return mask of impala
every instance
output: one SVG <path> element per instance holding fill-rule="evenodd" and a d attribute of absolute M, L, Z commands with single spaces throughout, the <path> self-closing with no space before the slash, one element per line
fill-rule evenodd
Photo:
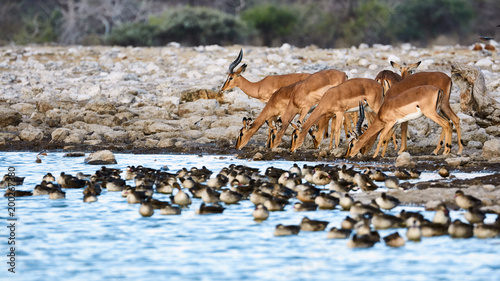
<path fill-rule="evenodd" d="M 241 65 L 235 72 L 234 69 L 241 61 L 243 57 L 243 53 L 241 49 L 240 52 L 236 60 L 230 64 L 228 77 L 219 92 L 220 93 L 238 86 L 241 90 L 246 94 L 263 102 L 268 102 L 273 93 L 279 89 L 305 79 L 311 75 L 307 73 L 296 73 L 280 75 L 274 75 L 268 76 L 257 82 L 251 82 L 249 81 L 241 75 L 245 70 L 247 66 L 246 64 Z"/>
<path fill-rule="evenodd" d="M 340 132 L 345 113 L 350 112 L 357 111 L 360 101 L 366 102 L 375 113 L 377 113 L 383 101 L 383 91 L 382 86 L 373 79 L 359 78 L 355 78 L 347 81 L 334 88 L 329 89 L 324 95 L 314 110 L 303 125 L 301 131 L 296 128 L 292 134 L 292 145 L 289 151 L 294 152 L 303 142 L 308 130 L 322 118 L 332 118 L 335 114 L 335 144 L 337 148 L 340 140 Z"/>
<path fill-rule="evenodd" d="M 281 117 L 283 124 L 281 128 L 278 132 L 275 138 L 272 139 L 270 148 L 274 148 L 278 146 L 289 125 L 295 116 L 299 114 L 298 124 L 300 126 L 311 108 L 319 102 L 327 90 L 333 87 L 341 84 L 347 80 L 347 75 L 341 71 L 331 71 L 333 80 L 329 80 L 328 83 L 324 82 L 321 83 L 322 87 L 312 87 L 309 85 L 305 85 L 300 87 L 296 87 L 290 95 L 290 100 L 283 115 Z"/>
<path fill-rule="evenodd" d="M 440 113 L 442 117 L 453 122 L 457 133 L 457 140 L 459 147 L 458 154 L 460 155 L 463 149 L 463 145 L 461 139 L 460 120 L 451 108 L 449 101 L 451 92 L 451 78 L 446 74 L 442 72 L 421 72 L 415 74 L 409 75 L 400 82 L 393 85 L 386 93 L 385 98 L 394 97 L 407 90 L 414 87 L 426 85 L 433 85 L 443 90 L 443 96 Z M 408 125 L 406 121 L 401 124 L 401 134 L 402 138 L 401 147 L 398 153 L 399 155 L 407 149 L 407 131 Z M 433 153 L 436 154 L 440 150 L 445 134 L 449 134 L 450 143 L 448 143 L 445 149 L 448 153 L 451 148 L 451 144 L 452 126 L 449 127 L 450 132 L 442 131 L 438 145 Z"/>
<path fill-rule="evenodd" d="M 373 156 L 374 158 L 378 155 L 381 145 L 384 144 L 384 149 L 381 156 L 384 156 L 390 134 L 398 124 L 419 118 L 424 115 L 432 120 L 442 127 L 442 131 L 449 131 L 450 125 L 448 121 L 440 116 L 437 112 L 442 107 L 445 96 L 444 91 L 437 87 L 432 85 L 426 85 L 411 88 L 395 96 L 387 98 L 382 105 L 374 121 L 360 137 L 357 142 L 352 142 L 349 146 L 347 156 L 355 156 L 362 148 L 370 148 L 375 141 L 380 132 L 379 141 L 375 152 Z M 451 136 L 446 133 L 446 143 L 451 142 Z M 447 154 L 450 152 L 445 150 L 443 154 Z"/>
<path fill-rule="evenodd" d="M 284 113 L 293 93 L 299 93 L 305 96 L 311 93 L 319 93 L 323 94 L 326 90 L 339 84 L 340 78 L 345 76 L 345 73 L 337 70 L 325 70 L 314 73 L 306 79 L 285 87 L 282 87 L 273 94 L 264 108 L 256 119 L 250 124 L 246 124 L 240 131 L 235 148 L 240 149 L 246 145 L 250 139 L 266 121 L 269 123 Z M 269 143 L 272 140 L 268 140 Z"/>

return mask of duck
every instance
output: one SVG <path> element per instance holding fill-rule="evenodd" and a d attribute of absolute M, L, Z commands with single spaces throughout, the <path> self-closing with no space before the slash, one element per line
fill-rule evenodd
<path fill-rule="evenodd" d="M 205 187 L 207 188 L 203 188 L 201 194 L 201 198 L 203 201 L 203 202 L 208 204 L 211 203 L 216 203 L 220 202 L 220 193 L 216 191 L 209 187 Z"/>
<path fill-rule="evenodd" d="M 407 180 L 411 178 L 411 177 L 410 173 L 406 170 L 402 168 L 398 168 L 395 172 L 394 170 L 394 176 L 401 180 Z"/>
<path fill-rule="evenodd" d="M 140 207 L 139 210 L 140 215 L 144 217 L 151 217 L 154 213 L 154 209 L 152 206 L 149 202 L 143 202 Z"/>
<path fill-rule="evenodd" d="M 370 235 L 362 235 L 360 236 L 356 234 L 352 236 L 352 238 L 348 241 L 347 246 L 350 248 L 370 248 L 374 246 L 377 241 L 374 241 Z"/>
<path fill-rule="evenodd" d="M 97 195 L 93 193 L 86 193 L 88 194 L 84 194 L 83 198 L 83 202 L 88 203 L 96 202 L 98 199 L 97 200 Z"/>
<path fill-rule="evenodd" d="M 257 188 L 255 188 L 251 194 L 250 197 L 250 201 L 255 205 L 262 204 L 267 200 L 273 197 L 269 194 Z"/>
<path fill-rule="evenodd" d="M 325 229 L 329 222 L 326 221 L 312 220 L 307 217 L 304 217 L 301 222 L 300 227 L 301 230 L 304 231 L 322 231 Z"/>
<path fill-rule="evenodd" d="M 350 229 L 346 229 L 340 228 L 340 229 L 336 227 L 332 227 L 327 234 L 327 239 L 346 239 L 350 237 L 352 230 Z"/>
<path fill-rule="evenodd" d="M 339 198 L 332 196 L 332 195 L 321 192 L 315 199 L 315 205 L 316 203 L 320 210 L 321 209 L 331 210 L 336 208 L 336 207 L 339 203 Z"/>
<path fill-rule="evenodd" d="M 80 180 L 84 180 L 86 181 L 90 180 L 91 175 L 89 174 L 84 174 L 83 172 L 79 172 L 76 174 L 76 178 Z"/>
<path fill-rule="evenodd" d="M 32 196 L 33 194 L 33 192 L 29 191 L 17 190 L 13 190 L 9 188 L 8 188 L 4 194 L 4 197 L 25 197 Z"/>
<path fill-rule="evenodd" d="M 409 170 L 410 178 L 412 179 L 416 179 L 420 178 L 421 173 L 422 172 L 414 168 L 412 168 Z"/>
<path fill-rule="evenodd" d="M 352 230 L 357 222 L 357 221 L 352 218 L 348 216 L 341 222 L 341 228 L 343 229 L 347 229 Z"/>
<path fill-rule="evenodd" d="M 443 165 L 439 168 L 438 173 L 441 177 L 446 178 L 450 176 L 450 173 L 447 167 Z"/>
<path fill-rule="evenodd" d="M 308 185 L 301 185 L 296 187 L 297 193 L 296 198 L 302 202 L 307 203 L 314 203 L 316 197 L 319 195 L 320 191 L 318 188 Z"/>
<path fill-rule="evenodd" d="M 404 222 L 402 219 L 392 215 L 379 212 L 381 213 L 374 213 L 372 217 L 371 222 L 375 228 L 376 229 L 398 228 L 402 226 Z"/>
<path fill-rule="evenodd" d="M 419 212 L 410 212 L 403 209 L 404 210 L 401 210 L 399 214 L 396 214 L 397 217 L 401 218 L 404 222 L 404 224 L 408 227 L 413 224 L 413 219 L 415 219 L 419 221 L 420 222 L 424 220 L 424 216 Z"/>
<path fill-rule="evenodd" d="M 399 183 L 400 185 L 399 178 L 395 176 L 389 176 L 385 179 L 384 183 L 385 187 L 389 189 L 399 189 Z"/>
<path fill-rule="evenodd" d="M 318 167 L 316 167 L 312 176 L 312 180 L 315 185 L 320 186 L 324 186 L 330 183 L 331 182 L 331 178 L 329 174 L 325 171 Z"/>
<path fill-rule="evenodd" d="M 411 241 L 417 242 L 421 241 L 422 233 L 421 225 L 420 221 L 416 218 L 412 217 L 410 217 L 407 222 L 408 226 L 406 234 L 406 237 Z"/>
<path fill-rule="evenodd" d="M 302 169 L 296 164 L 298 163 L 294 163 L 292 167 L 289 170 L 290 173 L 292 174 L 296 174 L 298 178 L 302 178 Z"/>
<path fill-rule="evenodd" d="M 383 238 L 387 246 L 391 247 L 396 248 L 404 246 L 406 241 L 404 240 L 406 239 L 402 238 L 398 232 L 395 232 Z"/>
<path fill-rule="evenodd" d="M 215 177 L 211 178 L 207 181 L 207 186 L 216 190 L 218 190 L 227 185 L 229 181 L 228 177 L 225 176 L 225 175 L 218 173 Z"/>
<path fill-rule="evenodd" d="M 379 198 L 378 196 L 375 200 L 375 201 L 379 207 L 383 209 L 390 210 L 396 207 L 400 204 L 400 200 L 395 197 L 388 195 L 384 192 L 383 192 Z"/>
<path fill-rule="evenodd" d="M 173 193 L 175 189 L 180 189 L 180 186 L 178 182 L 173 182 L 172 184 L 168 183 L 161 183 L 156 185 L 156 190 L 158 193 L 165 194 L 171 194 Z"/>
<path fill-rule="evenodd" d="M 45 174 L 42 179 L 42 181 L 51 182 L 55 182 L 56 180 L 54 176 L 49 172 L 50 173 Z"/>
<path fill-rule="evenodd" d="M 181 208 L 178 206 L 173 206 L 169 204 L 168 204 L 164 206 L 160 209 L 160 214 L 163 215 L 177 215 L 181 214 Z"/>
<path fill-rule="evenodd" d="M 448 225 L 446 224 L 435 223 L 425 220 L 421 225 L 422 236 L 427 237 L 431 237 L 447 235 L 448 233 Z"/>
<path fill-rule="evenodd" d="M 147 196 L 146 197 L 145 192 L 139 192 L 135 189 L 130 189 L 127 194 L 126 199 L 127 197 L 127 203 L 130 204 L 138 204 L 142 202 Z"/>
<path fill-rule="evenodd" d="M 437 223 L 447 225 L 451 222 L 450 214 L 448 209 L 444 203 L 440 203 L 436 208 L 434 216 L 432 221 L 433 223 Z"/>
<path fill-rule="evenodd" d="M 108 192 L 118 192 L 123 191 L 126 185 L 126 181 L 120 178 L 116 179 L 117 178 L 108 178 L 110 179 L 106 180 L 106 188 Z"/>
<path fill-rule="evenodd" d="M 33 196 L 48 195 L 52 189 L 52 188 L 46 185 L 46 183 L 42 182 L 42 184 L 40 184 L 36 185 L 33 191 Z"/>
<path fill-rule="evenodd" d="M 359 201 L 355 201 L 349 211 L 352 217 L 356 218 L 360 218 L 364 216 L 362 215 L 368 214 L 372 214 L 376 213 L 381 212 L 379 209 L 371 205 L 364 204 Z"/>
<path fill-rule="evenodd" d="M 384 182 L 388 176 L 380 170 L 375 170 L 370 176 L 371 179 L 378 182 Z"/>
<path fill-rule="evenodd" d="M 57 188 L 55 188 L 51 190 L 49 194 L 49 199 L 54 199 L 52 200 L 60 199 L 64 199 L 66 194 L 65 192 Z"/>
<path fill-rule="evenodd" d="M 16 186 L 23 185 L 25 177 L 22 177 L 5 174 L 2 182 L 7 185 L 4 186 L 8 187 L 6 186 Z M 6 188 L 5 187 L 1 187 L 4 188 Z"/>
<path fill-rule="evenodd" d="M 486 217 L 486 214 L 478 208 L 473 206 L 470 206 L 467 211 L 464 215 L 465 219 L 470 223 L 473 224 L 483 222 Z"/>
<path fill-rule="evenodd" d="M 339 199 L 339 204 L 342 208 L 343 210 L 348 211 L 350 210 L 354 203 L 354 199 L 347 193 L 345 193 L 343 197 Z"/>
<path fill-rule="evenodd" d="M 483 206 L 482 201 L 475 197 L 471 195 L 467 195 L 461 190 L 457 190 L 455 193 L 455 203 L 461 208 L 465 210 L 467 210 L 471 207 L 475 207 L 479 208 Z"/>
<path fill-rule="evenodd" d="M 285 199 L 287 200 L 297 195 L 297 193 L 290 188 L 282 185 L 280 184 L 275 184 L 274 187 L 271 192 L 271 195 L 277 198 Z"/>
<path fill-rule="evenodd" d="M 455 220 L 450 224 L 448 228 L 448 234 L 453 238 L 469 238 L 473 236 L 473 226 L 469 224 L 461 222 L 460 220 Z"/>
<path fill-rule="evenodd" d="M 179 180 L 181 183 L 183 188 L 188 189 L 188 190 L 195 187 L 197 183 L 190 177 L 180 177 Z"/>
<path fill-rule="evenodd" d="M 500 235 L 500 228 L 498 225 L 492 224 L 486 224 L 482 222 L 479 222 L 474 226 L 473 233 L 475 237 L 481 239 L 492 238 L 496 237 Z"/>
<path fill-rule="evenodd" d="M 192 202 L 192 201 L 189 195 L 185 192 L 179 188 L 179 190 L 175 195 L 171 195 L 170 198 L 173 204 L 176 204 L 180 206 L 186 206 L 191 204 Z"/>
<path fill-rule="evenodd" d="M 243 199 L 243 195 L 237 192 L 229 190 L 230 189 L 225 189 L 221 192 L 219 200 L 227 204 L 236 204 Z"/>
<path fill-rule="evenodd" d="M 199 208 L 199 209 L 196 210 L 195 213 L 200 215 L 207 214 L 218 214 L 222 213 L 225 209 L 224 207 L 217 203 L 214 204 L 210 206 L 208 206 L 204 203 L 202 203 Z"/>
<path fill-rule="evenodd" d="M 314 203 L 306 203 L 296 202 L 293 206 L 293 210 L 296 211 L 302 212 L 303 211 L 314 211 L 317 209 L 318 205 Z"/>
<path fill-rule="evenodd" d="M 263 205 L 270 211 L 283 211 L 285 207 L 288 203 L 288 202 L 289 201 L 281 199 L 272 197 L 264 201 Z"/>
<path fill-rule="evenodd" d="M 301 228 L 301 226 L 297 225 L 287 225 L 279 224 L 277 225 L 276 226 L 273 235 L 276 236 L 281 236 L 296 235 L 300 232 Z"/>
<path fill-rule="evenodd" d="M 368 175 L 359 173 L 356 173 L 353 178 L 353 183 L 355 183 L 361 190 L 366 191 L 373 191 L 377 189 L 378 187 L 371 179 Z"/>
<path fill-rule="evenodd" d="M 339 180 L 341 179 L 345 180 L 349 182 L 353 182 L 354 177 L 357 172 L 353 170 L 354 166 L 352 166 L 348 169 L 347 170 L 347 166 L 344 164 L 338 172 L 339 176 Z"/>
<path fill-rule="evenodd" d="M 262 221 L 267 219 L 269 216 L 269 212 L 267 208 L 262 204 L 258 204 L 252 214 L 254 218 L 254 220 L 258 221 Z"/>
<path fill-rule="evenodd" d="M 352 182 L 347 181 L 343 179 L 338 179 L 340 180 L 332 180 L 328 186 L 328 189 L 334 191 L 340 192 L 343 193 L 348 192 L 354 187 L 354 183 Z"/>

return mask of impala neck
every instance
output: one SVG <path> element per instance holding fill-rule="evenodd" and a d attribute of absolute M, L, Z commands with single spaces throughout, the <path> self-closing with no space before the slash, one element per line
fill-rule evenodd
<path fill-rule="evenodd" d="M 241 89 L 245 94 L 249 96 L 257 99 L 262 100 L 262 98 L 259 94 L 259 90 L 260 86 L 259 87 L 259 82 L 255 82 L 255 83 L 249 81 L 245 78 L 243 76 L 239 76 L 235 82 L 236 82 L 237 87 Z"/>

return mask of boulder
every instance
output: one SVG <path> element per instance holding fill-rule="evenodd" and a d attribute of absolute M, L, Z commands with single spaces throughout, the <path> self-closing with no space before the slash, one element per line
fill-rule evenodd
<path fill-rule="evenodd" d="M 71 132 L 72 131 L 66 128 L 59 128 L 55 130 L 54 130 L 51 135 L 51 141 L 54 142 L 61 142 L 69 136 Z"/>
<path fill-rule="evenodd" d="M 19 136 L 21 140 L 29 142 L 43 139 L 43 137 L 44 135 L 42 130 L 41 129 L 30 126 L 21 131 Z"/>
<path fill-rule="evenodd" d="M 12 126 L 10 125 L 15 126 L 19 125 L 22 121 L 22 116 L 20 113 L 13 109 L 8 107 L 2 106 L 0 108 L 0 126 L 3 127 Z"/>
<path fill-rule="evenodd" d="M 496 139 L 492 139 L 485 142 L 484 142 L 483 146 L 483 150 L 482 154 L 483 158 L 488 159 L 496 158 L 500 157 L 500 140 Z"/>
<path fill-rule="evenodd" d="M 404 152 L 397 157 L 395 166 L 398 167 L 407 167 L 411 165 L 411 156 L 408 152 Z"/>
<path fill-rule="evenodd" d="M 85 158 L 84 163 L 91 165 L 100 165 L 113 164 L 117 164 L 117 162 L 114 155 L 111 151 L 107 150 L 102 150 L 90 154 L 89 156 Z"/>

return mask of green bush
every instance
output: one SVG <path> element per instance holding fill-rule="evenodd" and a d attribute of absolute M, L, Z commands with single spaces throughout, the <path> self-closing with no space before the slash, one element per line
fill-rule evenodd
<path fill-rule="evenodd" d="M 150 46 L 154 45 L 154 39 L 156 31 L 156 28 L 146 23 L 125 23 L 113 29 L 109 35 L 105 38 L 105 42 L 109 44 L 115 45 L 128 46 L 130 45 L 135 46 Z"/>
<path fill-rule="evenodd" d="M 404 41 L 419 40 L 425 42 L 440 35 L 448 35 L 465 31 L 473 17 L 472 7 L 470 1 L 464 0 L 409 0 L 400 3 L 396 8 L 392 23 L 394 29 L 394 33 L 398 39 Z"/>
<path fill-rule="evenodd" d="M 247 27 L 238 17 L 230 15 L 215 9 L 204 7 L 186 7 L 173 8 L 168 10 L 160 16 L 154 16 L 150 17 L 150 25 L 156 28 L 155 39 L 161 45 L 174 41 L 187 45 L 207 45 L 212 44 L 225 45 L 229 44 L 242 43 L 246 37 L 249 31 Z"/>
<path fill-rule="evenodd" d="M 282 41 L 282 37 L 288 35 L 293 31 L 295 26 L 299 22 L 296 14 L 292 9 L 285 6 L 270 4 L 262 4 L 244 11 L 241 15 L 242 19 L 250 24 L 257 29 L 262 37 L 263 44 L 267 46 L 272 46 L 273 40 Z"/>

